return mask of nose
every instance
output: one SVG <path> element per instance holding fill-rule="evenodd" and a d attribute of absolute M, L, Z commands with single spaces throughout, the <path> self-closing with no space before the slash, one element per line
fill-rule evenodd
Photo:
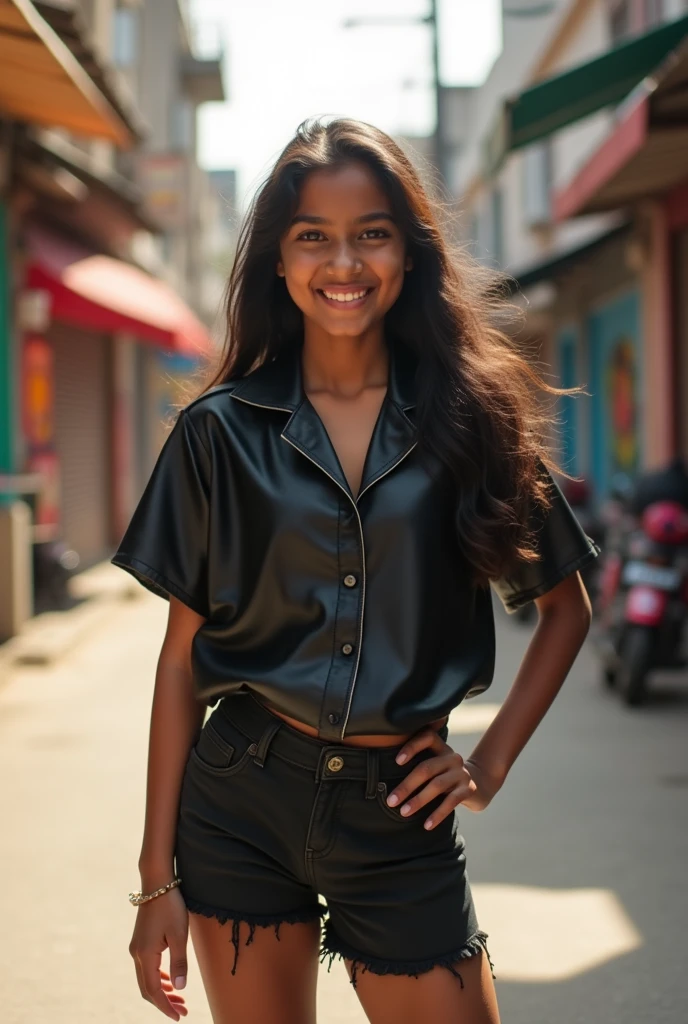
<path fill-rule="evenodd" d="M 363 268 L 363 262 L 352 248 L 347 242 L 343 242 L 328 262 L 326 268 L 327 272 L 330 277 L 335 277 L 342 274 L 349 275 L 356 275 L 360 274 Z"/>

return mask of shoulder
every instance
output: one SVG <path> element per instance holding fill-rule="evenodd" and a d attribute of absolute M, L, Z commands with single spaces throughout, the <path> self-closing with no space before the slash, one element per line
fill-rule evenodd
<path fill-rule="evenodd" d="M 242 382 L 242 378 L 214 386 L 187 404 L 182 410 L 182 414 L 192 418 L 196 416 L 202 416 L 204 412 L 209 412 L 226 408 L 227 400 Z"/>
<path fill-rule="evenodd" d="M 187 421 L 199 432 L 210 429 L 213 423 L 226 422 L 232 415 L 235 403 L 231 402 L 231 396 L 241 382 L 240 379 L 215 386 L 194 399 L 181 409 L 178 417 Z"/>

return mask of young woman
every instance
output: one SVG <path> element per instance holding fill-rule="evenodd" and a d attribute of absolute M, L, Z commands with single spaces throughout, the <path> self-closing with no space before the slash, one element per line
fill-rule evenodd
<path fill-rule="evenodd" d="M 189 926 L 215 1024 L 313 1024 L 321 919 L 327 913 L 321 958 L 342 956 L 372 1024 L 496 1024 L 498 1013 L 484 933 L 478 927 L 453 812 L 459 804 L 478 812 L 490 803 L 561 686 L 588 631 L 591 609 L 577 571 L 597 556 L 549 473 L 539 390 L 550 391 L 499 330 L 476 264 L 451 258 L 420 180 L 398 146 L 382 132 L 361 123 L 341 120 L 303 124 L 260 190 L 243 231 L 228 297 L 228 346 L 212 386 L 180 414 L 114 561 L 171 602 L 153 699 L 145 831 L 140 862 L 142 891 L 131 948 L 141 993 L 171 1019 L 182 1017 Z M 540 619 L 508 697 L 473 753 L 465 759 L 448 745 L 447 715 L 464 699 L 488 688 L 494 671 L 494 634 L 490 582 L 509 611 L 534 599 Z M 203 729 L 205 706 L 217 705 Z M 169 975 L 160 968 L 169 947 Z"/>

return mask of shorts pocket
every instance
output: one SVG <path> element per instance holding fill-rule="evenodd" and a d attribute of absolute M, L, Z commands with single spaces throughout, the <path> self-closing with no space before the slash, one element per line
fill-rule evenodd
<path fill-rule="evenodd" d="M 400 808 L 403 804 L 391 808 L 386 802 L 389 792 L 386 782 L 379 782 L 377 790 L 377 802 L 386 815 L 398 824 L 422 825 L 432 812 L 438 808 L 447 794 L 440 794 L 423 807 L 417 810 L 408 817 L 401 815 Z M 452 821 L 455 815 L 451 814 L 432 831 L 436 833 L 441 829 L 443 824 Z M 390 787 L 395 788 L 396 783 Z"/>
<path fill-rule="evenodd" d="M 409 818 L 401 815 L 398 807 L 391 807 L 386 803 L 389 791 L 387 783 L 379 781 L 376 794 L 378 803 L 387 816 L 397 823 L 406 824 L 414 821 L 415 816 L 413 815 Z"/>
<path fill-rule="evenodd" d="M 257 753 L 257 745 L 252 743 L 242 752 L 223 738 L 212 723 L 208 721 L 202 731 L 198 741 L 191 751 L 191 759 L 200 769 L 211 774 L 225 777 L 233 775 L 241 771 Z"/>

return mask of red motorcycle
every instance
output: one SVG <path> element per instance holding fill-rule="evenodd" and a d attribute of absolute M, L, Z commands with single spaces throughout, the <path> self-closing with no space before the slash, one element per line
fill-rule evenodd
<path fill-rule="evenodd" d="M 615 686 L 628 705 L 640 705 L 646 694 L 648 673 L 655 668 L 675 668 L 685 666 L 684 645 L 684 628 L 688 606 L 688 510 L 676 502 L 662 501 L 648 505 L 641 517 L 641 528 L 628 537 L 623 549 L 609 555 L 602 570 L 599 592 L 600 625 L 607 642 L 602 645 L 603 676 L 607 685 Z"/>

